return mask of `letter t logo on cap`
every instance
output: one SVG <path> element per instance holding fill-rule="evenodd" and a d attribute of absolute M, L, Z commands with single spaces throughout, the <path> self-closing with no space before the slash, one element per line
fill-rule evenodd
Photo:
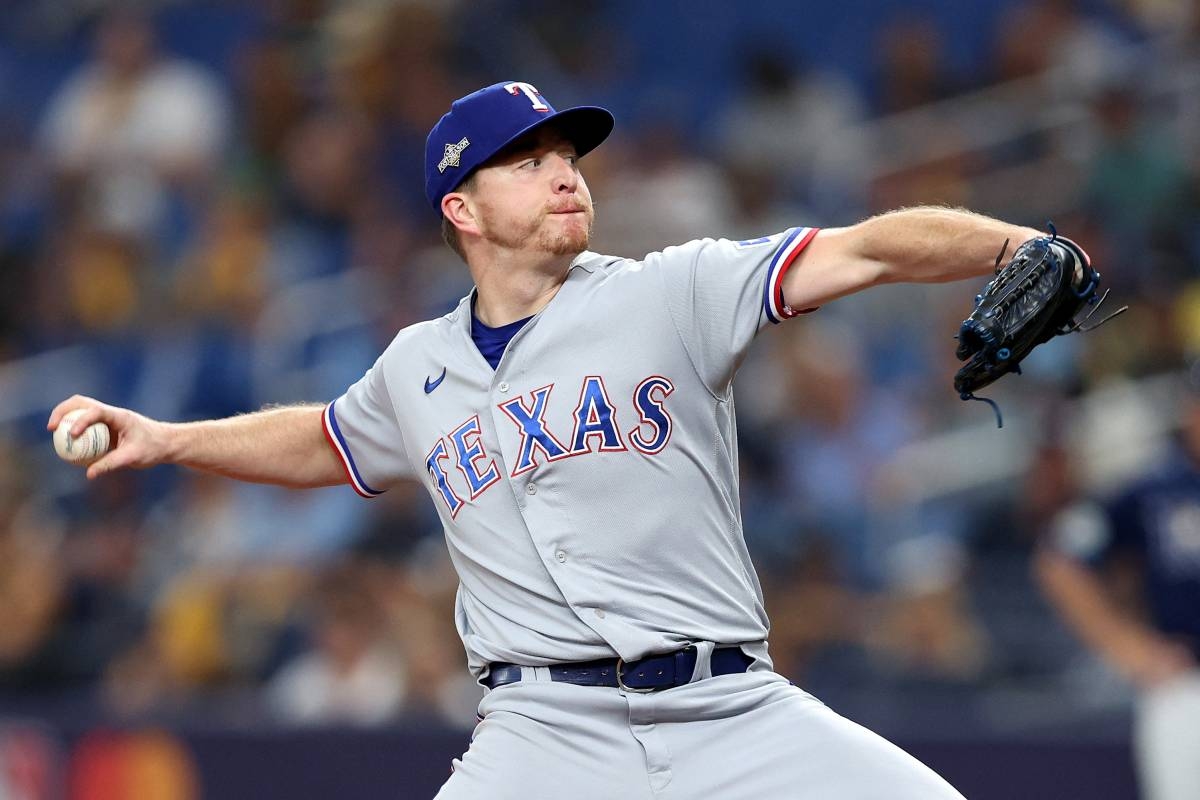
<path fill-rule="evenodd" d="M 549 106 L 543 102 L 537 89 L 531 84 L 524 82 L 514 82 L 508 84 L 504 87 L 506 91 L 515 96 L 519 93 L 524 93 L 531 102 L 535 110 L 542 112 L 549 110 Z"/>

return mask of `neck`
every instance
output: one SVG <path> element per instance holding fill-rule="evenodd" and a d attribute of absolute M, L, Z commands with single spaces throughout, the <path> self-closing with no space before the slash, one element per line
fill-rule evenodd
<path fill-rule="evenodd" d="M 510 258 L 493 258 L 471 266 L 471 271 L 477 290 L 475 313 L 479 320 L 489 327 L 498 327 L 536 314 L 549 303 L 564 282 L 574 255 L 549 256 L 543 261 L 531 264 L 527 259 L 522 263 Z"/>

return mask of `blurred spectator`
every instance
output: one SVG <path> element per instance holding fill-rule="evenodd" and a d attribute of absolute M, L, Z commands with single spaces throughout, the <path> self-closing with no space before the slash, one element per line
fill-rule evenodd
<path fill-rule="evenodd" d="M 138 590 L 148 599 L 158 598 L 165 594 L 174 582 L 190 571 L 219 571 L 238 563 L 242 547 L 243 527 L 238 518 L 237 505 L 233 497 L 237 485 L 218 476 L 187 472 L 182 476 L 180 484 L 170 496 L 150 509 L 145 524 L 146 545 L 138 576 Z"/>
<path fill-rule="evenodd" d="M 143 314 L 153 313 L 152 276 L 147 274 L 147 263 L 137 241 L 129 236 L 94 228 L 80 228 L 64 230 L 65 251 L 62 265 L 65 275 L 66 296 L 60 298 L 69 309 L 79 338 L 115 338 L 137 325 Z"/>
<path fill-rule="evenodd" d="M 1145 30 L 1166 34 L 1171 32 L 1182 33 L 1189 31 L 1200 10 L 1194 0 L 1121 0 L 1120 4 L 1130 16 L 1139 21 Z"/>
<path fill-rule="evenodd" d="M 91 484 L 85 502 L 86 509 L 70 527 L 59 556 L 67 581 L 53 636 L 49 644 L 42 667 L 45 677 L 58 683 L 91 685 L 99 681 L 111 659 L 138 640 L 146 625 L 146 610 L 130 590 L 142 554 L 138 534 L 143 485 L 133 474 L 110 482 Z"/>
<path fill-rule="evenodd" d="M 785 375 L 796 408 L 785 428 L 776 432 L 788 457 L 779 462 L 784 478 L 784 494 L 798 514 L 797 525 L 830 543 L 841 578 L 857 588 L 876 588 L 881 577 L 878 550 L 868 545 L 873 528 L 874 501 L 878 499 L 879 467 L 914 434 L 914 416 L 907 409 L 903 395 L 878 384 L 870 392 L 865 389 L 870 377 L 865 342 L 852 328 L 831 314 L 813 318 L 789 345 L 784 362 L 775 364 Z"/>
<path fill-rule="evenodd" d="M 1121 0 L 1116 5 L 1122 8 L 1140 32 L 1154 39 L 1156 47 L 1161 48 L 1167 57 L 1183 55 L 1194 50 L 1197 44 L 1197 28 L 1200 24 L 1200 5 L 1194 0 Z"/>
<path fill-rule="evenodd" d="M 238 126 L 234 140 L 233 164 L 235 179 L 239 185 L 250 185 L 251 191 L 266 194 L 277 189 L 283 171 L 284 149 L 289 133 L 299 122 L 308 106 L 305 95 L 306 83 L 301 70 L 301 57 L 282 35 L 251 42 L 239 53 L 236 62 Z"/>
<path fill-rule="evenodd" d="M 410 553 L 406 563 L 392 568 L 375 570 L 372 576 L 375 593 L 384 605 L 392 630 L 403 651 L 407 688 L 404 710 L 409 714 L 431 717 L 454 727 L 472 727 L 477 721 L 476 713 L 484 690 L 462 667 L 463 647 L 454 626 L 447 624 L 452 616 L 458 583 L 444 543 L 440 538 L 426 538 Z"/>
<path fill-rule="evenodd" d="M 570 14 L 561 14 L 556 0 L 500 0 L 495 3 L 498 18 L 511 20 L 511 33 L 525 45 L 504 57 L 518 59 L 514 66 L 523 74 L 561 72 L 565 83 L 588 90 L 616 83 L 630 63 L 617 54 L 628 53 L 629 45 L 621 31 L 614 29 L 614 4 L 600 0 L 581 0 L 574 4 Z M 555 87 L 554 96 L 561 96 Z"/>
<path fill-rule="evenodd" d="M 744 59 L 742 84 L 733 101 L 725 107 L 716 124 L 717 145 L 722 162 L 728 165 L 734 176 L 729 184 L 748 203 L 755 203 L 746 211 L 771 219 L 770 198 L 793 199 L 829 218 L 860 198 L 862 175 L 870 160 L 855 127 L 865 118 L 864 107 L 855 85 L 834 71 L 795 68 L 795 56 L 776 48 L 758 48 Z M 809 222 L 795 218 L 779 229 Z M 771 228 L 758 231 L 755 235 L 776 232 Z"/>
<path fill-rule="evenodd" d="M 45 497 L 31 492 L 30 475 L 18 467 L 18 454 L 9 441 L 0 441 L 0 617 L 6 621 L 0 628 L 0 683 L 12 686 L 37 685 L 43 678 L 38 675 L 42 654 L 52 635 L 67 592 L 66 573 L 60 559 L 65 526 L 48 505 Z"/>
<path fill-rule="evenodd" d="M 867 599 L 844 581 L 828 543 L 814 539 L 802 543 L 802 551 L 777 560 L 755 559 L 768 570 L 761 573 L 766 608 L 772 619 L 771 652 L 776 671 L 801 685 L 809 677 L 813 662 L 821 653 L 840 646 L 861 642 Z"/>
<path fill-rule="evenodd" d="M 1062 421 L 1055 418 L 1053 409 L 1039 427 L 1038 441 L 1011 486 L 978 493 L 970 502 L 959 506 L 961 528 L 974 560 L 966 588 L 971 594 L 971 603 L 989 616 L 986 637 L 988 644 L 986 674 L 996 680 L 1062 682 L 1061 691 L 1069 691 L 1076 649 L 1065 631 L 1054 625 L 1030 622 L 1053 612 L 1043 603 L 1027 567 L 1036 545 L 1046 537 L 1061 515 L 1085 497 L 1085 485 L 1078 452 L 1068 443 Z M 1066 409 L 1058 397 L 1059 410 Z"/>
<path fill-rule="evenodd" d="M 898 169 L 877 172 L 869 188 L 869 203 L 873 210 L 932 203 L 962 208 L 970 203 L 974 176 L 980 164 L 960 132 L 942 129 L 934 119 L 929 119 L 929 127 L 919 130 L 910 130 L 903 140 L 890 143 L 906 156 Z"/>
<path fill-rule="evenodd" d="M 728 231 L 724 232 L 731 239 L 753 239 L 768 233 L 777 232 L 796 226 L 819 224 L 824 216 L 813 208 L 803 205 L 795 198 L 811 187 L 793 183 L 787 175 L 767 165 L 724 164 L 725 189 L 730 198 L 731 206 Z M 821 208 L 837 203 L 837 195 L 826 195 L 827 205 L 823 203 Z"/>
<path fill-rule="evenodd" d="M 1128 483 L 1102 503 L 1082 503 L 1064 511 L 1044 539 L 1037 560 L 1037 574 L 1048 597 L 1084 642 L 1138 688 L 1135 751 L 1141 781 L 1148 800 L 1180 800 L 1193 797 L 1200 782 L 1200 741 L 1194 735 L 1194 723 L 1200 713 L 1200 394 L 1193 384 L 1182 402 L 1180 440 L 1153 469 Z"/>
<path fill-rule="evenodd" d="M 107 666 L 100 694 L 107 710 L 128 717 L 184 711 L 213 711 L 237 719 L 252 718 L 259 708 L 243 703 L 233 709 L 205 709 L 205 699 L 260 683 L 293 653 L 296 614 L 300 596 L 312 582 L 307 574 L 286 566 L 266 566 L 217 569 L 205 564 L 172 579 L 157 595 L 143 601 L 149 608 L 149 621 L 143 636 L 112 657 Z"/>
<path fill-rule="evenodd" d="M 965 82 L 949 65 L 942 36 L 933 18 L 909 15 L 892 20 L 878 32 L 879 45 L 874 66 L 874 80 L 877 86 L 876 106 L 881 113 L 893 116 L 884 120 L 886 127 L 871 132 L 875 139 L 865 146 L 878 151 L 870 185 L 866 188 L 864 201 L 874 210 L 929 203 L 971 207 L 971 177 L 982 165 L 967 131 L 930 112 L 909 114 L 903 112 L 925 109 L 966 89 Z"/>
<path fill-rule="evenodd" d="M 252 325 L 262 308 L 268 288 L 264 271 L 267 252 L 266 230 L 270 217 L 264 198 L 256 193 L 228 191 L 216 197 L 206 208 L 207 213 L 195 241 L 195 249 L 184 256 L 177 281 L 175 305 L 189 318 L 232 325 L 245 330 Z"/>
<path fill-rule="evenodd" d="M 177 234 L 170 229 L 173 207 L 207 184 L 223 148 L 229 128 L 229 111 L 222 87 L 200 66 L 159 55 L 151 20 L 126 10 L 113 10 L 100 20 L 96 30 L 94 59 L 79 70 L 52 98 L 41 129 L 42 147 L 60 183 L 60 198 L 95 226 L 140 237 L 162 238 L 166 244 L 174 244 Z"/>
<path fill-rule="evenodd" d="M 968 595 L 968 556 L 963 542 L 942 533 L 932 532 L 908 536 L 885 550 L 885 591 L 873 599 L 862 635 L 879 672 L 910 678 L 968 682 L 978 680 L 988 666 L 989 642 L 982 625 L 971 608 Z"/>
<path fill-rule="evenodd" d="M 1022 4 L 1010 7 L 997 26 L 995 40 L 995 76 L 1000 82 L 1043 75 L 1054 99 L 1064 101 L 1089 96 L 1096 87 L 1129 68 L 1123 37 L 1096 15 L 1085 14 L 1078 0 L 1028 0 Z"/>
<path fill-rule="evenodd" d="M 926 17 L 905 15 L 886 25 L 878 35 L 880 42 L 877 52 L 878 61 L 875 71 L 879 85 L 878 110 L 883 114 L 898 113 L 946 99 L 964 88 L 956 81 L 954 72 L 948 68 L 942 37 L 933 20 Z"/>
<path fill-rule="evenodd" d="M 1109 85 L 1096 95 L 1092 105 L 1100 137 L 1099 148 L 1088 165 L 1081 204 L 1097 225 L 1120 249 L 1109 255 L 1119 263 L 1128 263 L 1131 259 L 1144 258 L 1156 236 L 1179 227 L 1184 222 L 1180 215 L 1190 209 L 1184 201 L 1189 182 L 1185 163 L 1170 140 L 1145 116 L 1138 82 L 1131 78 Z M 1165 287 L 1153 285 L 1164 280 L 1153 268 L 1127 275 L 1143 283 L 1143 288 L 1154 295 Z"/>
<path fill-rule="evenodd" d="M 423 487 L 415 482 L 395 487 L 395 495 L 390 491 L 375 505 L 363 536 L 355 545 L 355 552 L 375 563 L 400 567 L 416 559 L 428 542 L 433 541 L 440 547 L 442 543 L 442 531 L 440 521 L 425 501 Z"/>
<path fill-rule="evenodd" d="M 417 2 L 343 4 L 331 10 L 321 30 L 331 104 L 373 131 L 370 164 L 375 184 L 386 178 L 386 200 L 412 216 L 427 214 L 420 155 L 428 131 L 456 96 L 462 94 L 459 73 L 468 66 L 456 46 L 458 37 L 467 38 L 462 29 L 477 20 L 490 25 L 480 43 L 496 41 L 496 20 L 483 10 L 456 18 L 452 25 L 446 22 L 452 10 L 448 5 Z M 488 51 L 505 51 L 509 49 L 488 47 Z"/>
<path fill-rule="evenodd" d="M 387 639 L 380 610 L 364 582 L 361 570 L 348 565 L 333 569 L 323 577 L 315 592 L 316 616 L 313 649 L 285 667 L 272 680 L 267 689 L 272 706 L 281 719 L 298 724 L 343 723 L 366 725 L 379 724 L 394 718 L 403 704 L 408 681 L 395 645 Z"/>
<path fill-rule="evenodd" d="M 289 133 L 284 149 L 282 217 L 272 233 L 266 273 L 269 288 L 276 289 L 308 279 L 344 271 L 348 266 L 351 224 L 358 209 L 380 187 L 370 176 L 370 154 L 375 134 L 359 117 L 334 109 L 315 112 L 297 124 Z"/>
<path fill-rule="evenodd" d="M 730 234 L 731 200 L 721 173 L 714 164 L 697 156 L 695 142 L 675 125 L 664 120 L 652 130 L 645 131 L 637 141 L 619 141 L 603 158 L 591 163 L 588 174 L 602 175 L 599 182 L 590 182 L 597 213 L 605 221 L 592 241 L 596 251 L 626 255 L 649 252 L 704 236 L 724 236 Z M 655 219 L 654 226 L 646 226 L 646 219 Z"/>

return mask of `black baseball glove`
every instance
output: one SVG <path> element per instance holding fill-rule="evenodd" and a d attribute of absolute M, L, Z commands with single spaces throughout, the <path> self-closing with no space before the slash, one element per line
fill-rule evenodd
<path fill-rule="evenodd" d="M 997 259 L 995 276 L 976 297 L 976 307 L 959 328 L 956 356 L 967 363 L 955 374 L 954 387 L 963 400 L 978 399 L 974 393 L 1009 372 L 1020 373 L 1019 363 L 1037 346 L 1057 336 L 1092 329 L 1123 312 L 1123 307 L 1094 325 L 1084 326 L 1108 293 L 1098 295 L 1100 276 L 1082 249 L 1071 240 L 1059 236 L 1051 224 L 1051 234 L 1026 241 L 1018 248 L 1009 262 L 1001 269 L 1000 262 L 1008 245 L 1007 240 Z M 1093 308 L 1081 321 L 1075 318 L 1086 305 Z M 1002 424 L 997 408 L 998 424 Z"/>

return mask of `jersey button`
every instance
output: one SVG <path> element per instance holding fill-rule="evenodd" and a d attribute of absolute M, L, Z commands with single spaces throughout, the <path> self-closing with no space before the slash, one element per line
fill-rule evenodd
<path fill-rule="evenodd" d="M 555 554 L 556 560 L 560 563 L 565 563 L 567 556 L 566 552 L 562 550 L 558 550 Z"/>
<path fill-rule="evenodd" d="M 606 616 L 605 610 L 597 608 L 594 612 L 597 618 L 604 619 Z"/>
<path fill-rule="evenodd" d="M 507 393 L 509 389 L 509 384 L 506 382 L 502 382 L 497 386 L 498 390 L 502 393 Z"/>
<path fill-rule="evenodd" d="M 531 482 L 526 485 L 525 490 L 528 495 L 536 495 L 537 491 L 537 488 L 535 484 Z"/>

